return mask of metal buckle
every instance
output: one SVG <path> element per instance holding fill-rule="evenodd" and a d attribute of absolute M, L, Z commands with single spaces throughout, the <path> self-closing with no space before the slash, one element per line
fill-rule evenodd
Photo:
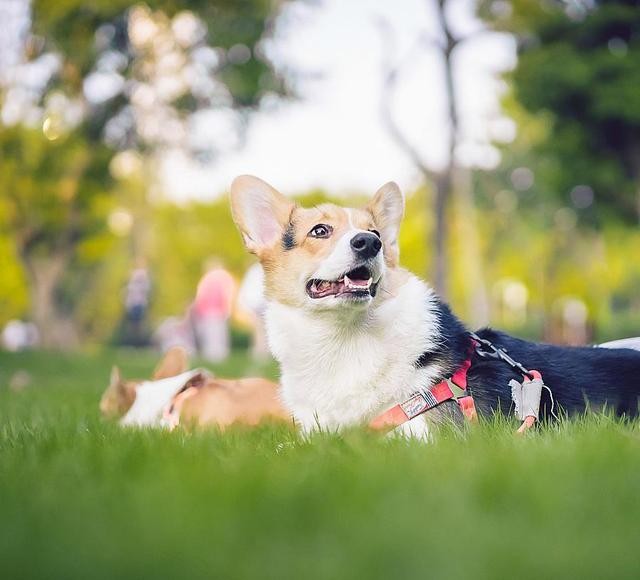
<path fill-rule="evenodd" d="M 475 349 L 476 354 L 481 358 L 490 359 L 496 359 L 501 360 L 508 364 L 511 368 L 519 370 L 524 375 L 532 379 L 533 377 L 532 373 L 521 364 L 508 355 L 505 349 L 497 347 L 487 340 L 480 338 L 476 333 L 471 333 L 472 337 L 478 344 Z M 478 345 L 489 350 L 482 350 Z"/>

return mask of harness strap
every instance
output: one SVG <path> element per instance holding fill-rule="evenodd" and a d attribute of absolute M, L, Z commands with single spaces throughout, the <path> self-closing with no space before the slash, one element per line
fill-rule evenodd
<path fill-rule="evenodd" d="M 477 420 L 477 413 L 474 400 L 472 396 L 468 395 L 457 398 L 457 402 L 463 414 L 468 421 L 473 421 Z"/>
<path fill-rule="evenodd" d="M 453 375 L 450 379 L 444 380 L 425 390 L 418 391 L 408 399 L 392 407 L 376 417 L 369 423 L 369 427 L 375 430 L 391 430 L 449 400 L 456 400 L 464 416 L 469 420 L 475 420 L 477 417 L 474 400 L 467 392 L 467 373 L 472 364 L 470 356 Z M 463 394 L 457 398 L 452 389 L 450 383 L 462 390 Z"/>
<path fill-rule="evenodd" d="M 521 388 L 534 381 L 539 381 L 541 388 L 547 389 L 551 398 L 551 414 L 557 419 L 553 409 L 554 405 L 553 395 L 550 389 L 543 383 L 541 373 L 536 370 L 525 368 L 522 364 L 511 357 L 505 349 L 497 347 L 490 341 L 470 331 L 471 342 L 469 356 L 451 378 L 443 381 L 426 390 L 421 390 L 415 393 L 408 399 L 396 405 L 376 417 L 369 423 L 369 427 L 375 430 L 390 430 L 403 424 L 448 400 L 456 400 L 465 418 L 471 421 L 478 419 L 474 401 L 472 397 L 467 391 L 467 374 L 472 362 L 471 357 L 475 354 L 484 359 L 493 359 L 502 361 L 508 365 L 514 370 L 522 374 L 523 383 L 513 382 Z M 529 409 L 524 411 L 526 416 L 520 417 L 523 422 L 517 433 L 521 433 L 532 427 L 537 419 L 539 400 L 539 396 L 534 410 Z M 463 392 L 455 394 L 452 385 Z"/>

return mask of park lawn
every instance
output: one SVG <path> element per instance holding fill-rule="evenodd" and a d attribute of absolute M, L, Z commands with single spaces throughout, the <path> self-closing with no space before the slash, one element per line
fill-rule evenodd
<path fill-rule="evenodd" d="M 114 360 L 122 366 L 125 376 L 147 376 L 156 361 L 151 353 L 110 351 L 71 355 L 40 353 L 0 354 L 0 578 L 61 578 L 65 579 L 164 578 L 476 578 L 640 578 L 640 433 L 637 424 L 622 424 L 602 415 L 576 420 L 519 439 L 510 420 L 496 420 L 463 433 L 447 429 L 429 446 L 353 431 L 341 436 L 322 434 L 304 440 L 287 427 L 268 426 L 252 431 L 237 429 L 227 432 L 175 432 L 122 430 L 98 417 L 97 402 Z M 239 354 L 217 370 L 219 374 L 240 375 L 251 365 Z M 251 371 L 274 374 L 274 366 Z M 7 386 L 11 384 L 30 383 L 18 391 Z"/>

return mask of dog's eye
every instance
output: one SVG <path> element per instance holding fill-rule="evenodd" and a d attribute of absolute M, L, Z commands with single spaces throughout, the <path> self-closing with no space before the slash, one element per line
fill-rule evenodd
<path fill-rule="evenodd" d="M 369 229 L 371 230 L 367 230 L 377 236 L 379 238 L 381 238 L 381 235 L 379 231 L 374 229 Z"/>
<path fill-rule="evenodd" d="M 324 224 L 316 224 L 310 231 L 308 235 L 311 237 L 320 238 L 327 238 L 332 234 L 333 229 L 330 225 Z"/>

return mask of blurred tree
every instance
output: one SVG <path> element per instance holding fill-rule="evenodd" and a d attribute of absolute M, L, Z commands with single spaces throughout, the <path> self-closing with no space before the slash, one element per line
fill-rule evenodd
<path fill-rule="evenodd" d="M 231 143 L 245 125 L 246 113 L 258 106 L 264 94 L 286 94 L 285 86 L 264 55 L 262 44 L 271 29 L 271 19 L 279 4 L 265 0 L 151 0 L 145 5 L 122 0 L 98 0 L 88 3 L 83 0 L 33 0 L 31 32 L 24 42 L 24 61 L 0 88 L 0 108 L 4 126 L 0 134 L 0 228 L 14 240 L 29 283 L 31 313 L 46 346 L 70 346 L 74 340 L 73 317 L 81 294 L 89 287 L 91 278 L 83 275 L 117 246 L 106 228 L 108 216 L 125 217 L 128 194 L 115 186 L 115 182 L 126 181 L 141 168 L 150 179 L 135 200 L 135 234 L 145 219 L 143 207 L 148 191 L 158 185 L 159 167 L 165 154 L 178 150 L 199 158 L 209 158 Z M 204 135 L 199 131 L 201 115 L 218 111 L 228 111 L 237 115 L 221 123 L 220 135 Z M 140 235 L 132 235 L 134 255 L 146 251 Z M 108 224 L 117 230 L 123 222 L 115 218 Z M 115 202 L 125 206 L 118 215 Z"/>
<path fill-rule="evenodd" d="M 438 37 L 433 39 L 429 33 L 419 39 L 417 48 L 434 48 L 440 53 L 443 62 L 444 78 L 443 86 L 446 94 L 448 123 L 449 128 L 443 138 L 446 142 L 447 154 L 446 166 L 440 170 L 432 169 L 418 148 L 413 144 L 397 123 L 392 112 L 392 102 L 402 67 L 412 62 L 412 58 L 404 58 L 399 65 L 393 62 L 391 28 L 383 21 L 381 27 L 387 60 L 384 66 L 384 79 L 382 105 L 383 119 L 391 135 L 421 173 L 426 183 L 434 187 L 435 193 L 435 229 L 433 233 L 433 245 L 435 249 L 433 279 L 436 290 L 442 297 L 447 297 L 447 249 L 448 229 L 447 210 L 453 190 L 454 173 L 456 166 L 454 154 L 459 137 L 459 118 L 456 94 L 456 88 L 453 78 L 453 55 L 465 39 L 455 37 L 446 14 L 448 5 L 448 0 L 435 0 L 433 4 L 438 22 Z"/>
<path fill-rule="evenodd" d="M 11 236 L 25 271 L 30 293 L 31 317 L 38 327 L 45 346 L 74 345 L 75 332 L 67 307 L 74 297 L 64 292 L 62 283 L 68 270 L 76 264 L 76 249 L 82 241 L 99 235 L 104 229 L 104 211 L 108 203 L 109 174 L 107 169 L 110 153 L 105 146 L 89 145 L 80 132 L 74 132 L 51 141 L 38 129 L 30 129 L 19 125 L 2 129 L 0 133 L 0 173 L 2 177 L 2 188 L 0 192 L 0 229 Z M 83 268 L 75 268 L 76 275 L 81 276 Z"/>
<path fill-rule="evenodd" d="M 518 66 L 507 77 L 511 84 L 513 96 L 528 114 L 537 116 L 545 127 L 532 136 L 521 129 L 519 137 L 524 155 L 511 155 L 509 172 L 535 158 L 535 165 L 514 179 L 523 183 L 535 178 L 537 194 L 559 206 L 566 206 L 575 211 L 580 222 L 601 225 L 609 216 L 628 221 L 640 219 L 640 66 L 640 2 L 633 0 L 550 2 L 530 2 L 526 0 L 482 0 L 480 13 L 493 28 L 514 33 L 518 40 Z"/>
<path fill-rule="evenodd" d="M 385 56 L 382 101 L 383 120 L 390 134 L 423 176 L 425 183 L 433 189 L 434 197 L 426 196 L 425 200 L 435 217 L 435 227 L 428 231 L 426 245 L 434 248 L 432 259 L 432 279 L 438 294 L 445 298 L 451 298 L 449 285 L 451 276 L 450 208 L 454 192 L 458 197 L 458 209 L 466 214 L 465 225 L 461 233 L 467 241 L 464 258 L 471 283 L 463 283 L 472 323 L 477 326 L 487 324 L 489 316 L 489 306 L 485 288 L 482 258 L 477 249 L 479 245 L 477 233 L 474 194 L 470 187 L 469 172 L 457 162 L 456 153 L 461 141 L 459 103 L 459 96 L 455 79 L 455 63 L 459 50 L 469 41 L 488 31 L 481 24 L 471 32 L 457 33 L 452 25 L 453 18 L 450 13 L 454 4 L 451 0 L 430 0 L 429 5 L 433 10 L 437 27 L 433 35 L 426 27 L 410 52 L 401 59 L 394 60 L 393 48 L 394 40 L 391 27 L 383 21 L 381 27 Z M 446 165 L 439 169 L 432 167 L 421 151 L 419 146 L 413 143 L 397 122 L 392 111 L 393 100 L 401 74 L 407 65 L 413 65 L 416 58 L 423 49 L 436 51 L 442 62 L 443 78 L 441 84 L 444 90 L 446 102 L 446 128 L 442 139 L 446 147 Z"/>

